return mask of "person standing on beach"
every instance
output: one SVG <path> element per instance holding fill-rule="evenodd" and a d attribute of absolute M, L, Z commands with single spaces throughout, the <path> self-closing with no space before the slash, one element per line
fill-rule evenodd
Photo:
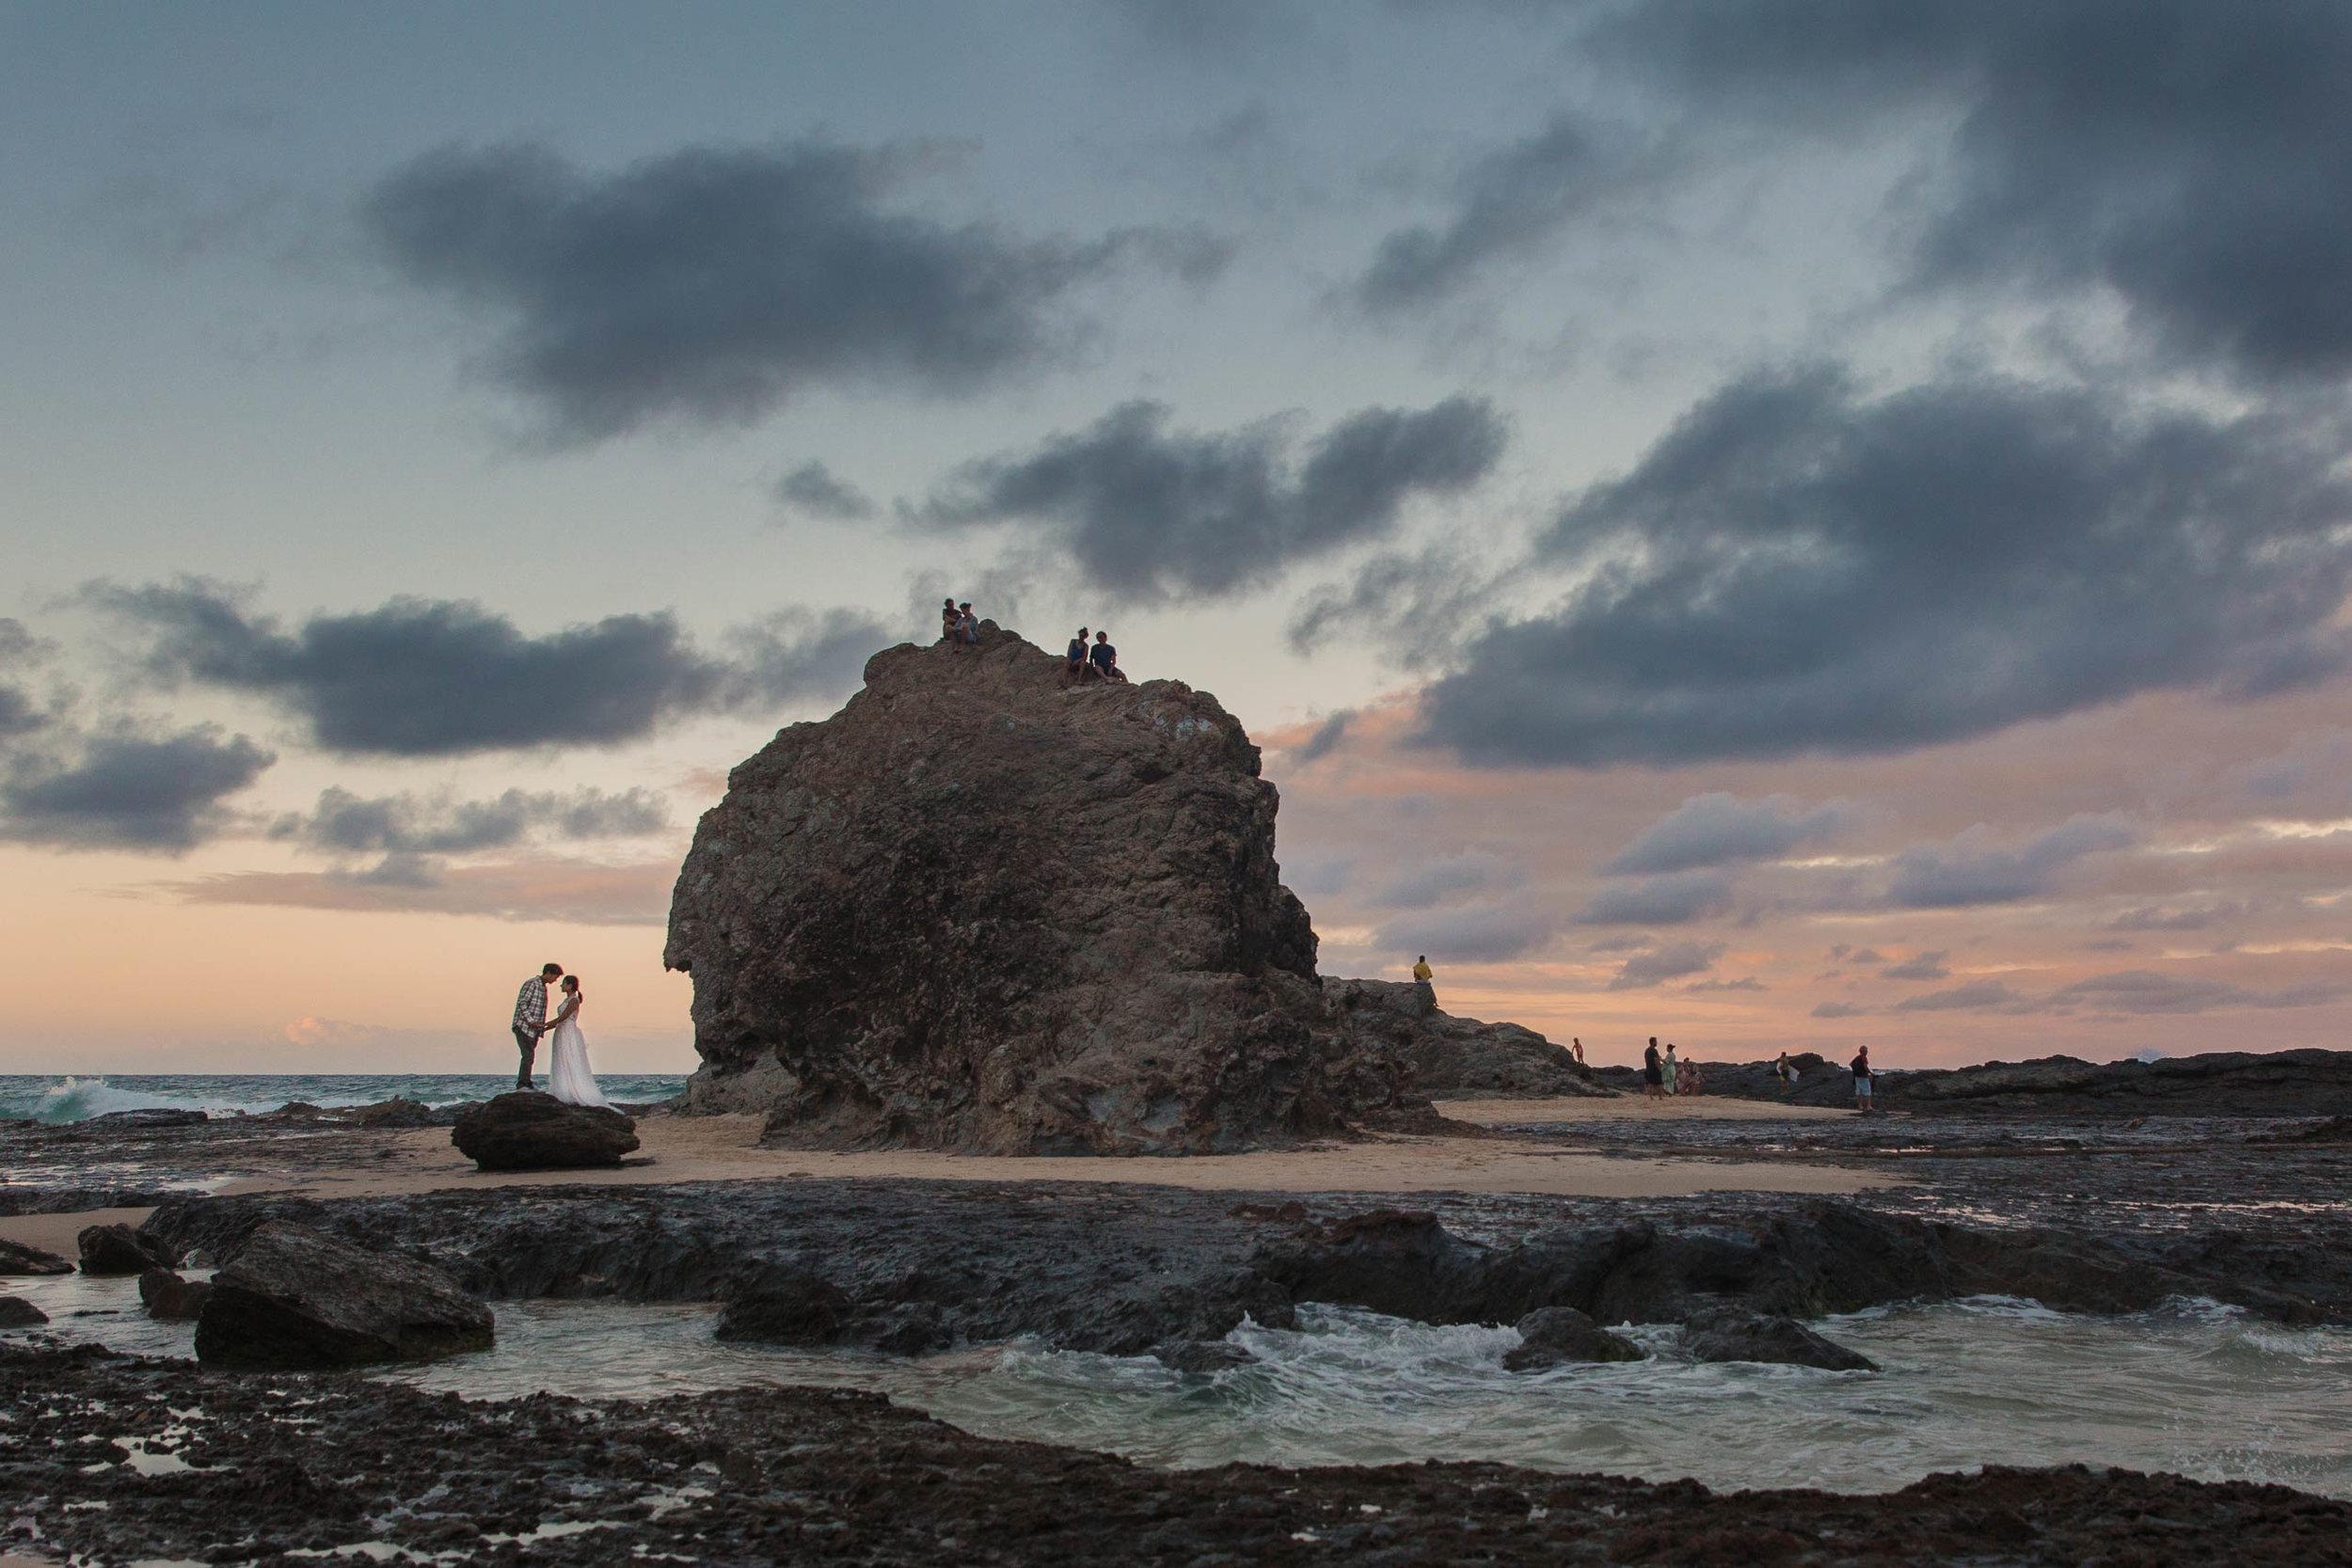
<path fill-rule="evenodd" d="M 1865 1044 L 1859 1050 L 1851 1064 L 1856 1110 L 1867 1114 L 1872 1109 L 1874 1075 L 1869 1065 L 1867 1048 Z"/>
<path fill-rule="evenodd" d="M 1644 1054 L 1644 1075 L 1645 1098 L 1663 1099 L 1663 1072 L 1657 1037 L 1650 1037 Z"/>
<path fill-rule="evenodd" d="M 1680 1093 L 1679 1068 L 1674 1045 L 1670 1042 L 1665 1046 L 1663 1059 L 1663 1076 L 1666 1093 L 1671 1095 Z"/>
<path fill-rule="evenodd" d="M 538 974 L 524 982 L 518 991 L 512 1025 L 520 1056 L 516 1089 L 525 1092 L 532 1088 L 532 1075 L 538 1037 L 548 1030 L 548 990 L 564 976 L 562 965 L 548 961 Z"/>

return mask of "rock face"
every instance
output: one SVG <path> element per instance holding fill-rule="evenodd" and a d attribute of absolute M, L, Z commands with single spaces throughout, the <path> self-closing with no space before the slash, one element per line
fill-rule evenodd
<path fill-rule="evenodd" d="M 59 1256 L 31 1245 L 0 1239 L 0 1275 L 56 1275 L 73 1272 L 73 1263 Z"/>
<path fill-rule="evenodd" d="M 832 720 L 789 727 L 731 774 L 726 798 L 703 818 L 674 895 L 665 963 L 693 977 L 696 1044 L 705 1063 L 689 1088 L 692 1109 L 766 1111 L 771 1139 L 810 1147 L 912 1145 L 998 1153 L 1188 1153 L 1279 1145 L 1343 1131 L 1356 1116 L 1407 1103 L 1393 1066 L 1355 1049 L 1321 997 L 1308 912 L 1280 883 L 1273 852 L 1277 798 L 1242 727 L 1210 697 L 1177 682 L 1070 684 L 1059 659 L 988 624 L 976 648 L 897 646 L 867 662 L 865 688 Z"/>
<path fill-rule="evenodd" d="M 275 1221 L 256 1228 L 214 1280 L 198 1317 L 194 1350 L 206 1366 L 264 1370 L 326 1369 L 390 1361 L 422 1359 L 486 1347 L 493 1341 L 493 1314 L 440 1268 L 375 1253 L 302 1227 Z"/>
<path fill-rule="evenodd" d="M 457 1117 L 451 1142 L 485 1171 L 612 1167 L 640 1145 L 631 1118 L 610 1109 L 573 1105 L 536 1091 L 514 1091 L 469 1107 Z"/>
<path fill-rule="evenodd" d="M 142 1303 L 151 1317 L 162 1321 L 192 1321 L 199 1317 L 212 1288 L 209 1283 L 187 1281 L 172 1270 L 154 1268 L 142 1273 L 139 1278 L 139 1288 Z"/>
<path fill-rule="evenodd" d="M 123 1224 L 86 1227 L 77 1236 L 81 1272 L 89 1275 L 137 1275 L 152 1268 L 175 1269 L 181 1259 L 166 1242 Z"/>
<path fill-rule="evenodd" d="M 1570 1053 L 1534 1031 L 1512 1023 L 1491 1023 L 1453 1016 L 1435 1006 L 1418 986 L 1409 983 L 1327 977 L 1323 983 L 1325 997 L 1360 1046 L 1392 1055 L 1410 1069 L 1412 1092 L 1434 1099 L 1609 1097 L 1612 1093 L 1575 1062 Z"/>

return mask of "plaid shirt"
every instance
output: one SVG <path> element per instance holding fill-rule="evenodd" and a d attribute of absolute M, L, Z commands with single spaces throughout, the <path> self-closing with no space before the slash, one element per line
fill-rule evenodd
<path fill-rule="evenodd" d="M 547 1006 L 547 988 L 541 977 L 535 975 L 525 982 L 518 992 L 513 1023 L 516 1029 L 534 1028 L 545 1022 Z"/>

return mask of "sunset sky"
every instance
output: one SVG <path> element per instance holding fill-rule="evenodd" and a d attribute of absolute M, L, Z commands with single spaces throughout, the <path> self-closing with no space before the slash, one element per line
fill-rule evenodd
<path fill-rule="evenodd" d="M 1057 649 L 1080 622 L 1110 629 L 1128 672 L 1213 690 L 1266 750 L 1286 879 L 1315 913 L 1325 974 L 1400 975 L 1425 950 L 1454 1011 L 1520 1021 L 1622 1062 L 1653 1032 L 1705 1058 L 1871 1044 L 1882 1066 L 2341 1044 L 2352 1016 L 2352 8 L 2334 0 L 1660 0 L 1647 4 L 1073 0 L 1073 4 L 0 5 L 0 1072 L 501 1070 L 514 987 L 547 958 L 583 973 L 600 1068 L 689 1069 L 688 986 L 659 964 L 670 885 L 696 818 L 774 727 L 837 708 L 873 650 L 933 634 L 943 594 Z"/>

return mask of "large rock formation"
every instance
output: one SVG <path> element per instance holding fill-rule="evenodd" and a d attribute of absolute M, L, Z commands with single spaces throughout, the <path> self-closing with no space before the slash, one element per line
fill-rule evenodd
<path fill-rule="evenodd" d="M 865 688 L 832 720 L 790 726 L 731 774 L 726 798 L 703 818 L 675 888 L 665 962 L 693 977 L 696 1044 L 705 1063 L 688 1091 L 692 1109 L 767 1111 L 772 1138 L 823 1148 L 900 1144 L 1012 1153 L 1184 1153 L 1277 1145 L 1343 1131 L 1357 1115 L 1404 1104 L 1401 1065 L 1356 1047 L 1322 998 L 1308 912 L 1279 880 L 1273 851 L 1277 791 L 1259 776 L 1259 752 L 1215 699 L 1175 681 L 1072 684 L 1059 659 L 989 624 L 976 648 L 898 646 L 868 661 Z"/>
<path fill-rule="evenodd" d="M 378 1254 L 302 1226 L 274 1221 L 256 1227 L 213 1281 L 199 1307 L 195 1338 L 196 1355 L 208 1367 L 262 1370 L 326 1369 L 434 1357 L 489 1347 L 494 1338 L 494 1315 L 443 1270 L 415 1259 Z"/>
<path fill-rule="evenodd" d="M 610 1108 L 568 1104 L 538 1091 L 512 1091 L 469 1107 L 455 1117 L 451 1142 L 484 1171 L 612 1167 L 640 1146 L 632 1118 Z"/>
<path fill-rule="evenodd" d="M 1597 1084 L 1567 1049 L 1523 1026 L 1455 1017 L 1437 1007 L 1418 987 L 1407 982 L 1332 978 L 1323 981 L 1326 997 L 1359 1045 L 1382 1052 L 1409 1068 L 1413 1091 L 1433 1099 L 1611 1097 L 1614 1092 Z"/>

